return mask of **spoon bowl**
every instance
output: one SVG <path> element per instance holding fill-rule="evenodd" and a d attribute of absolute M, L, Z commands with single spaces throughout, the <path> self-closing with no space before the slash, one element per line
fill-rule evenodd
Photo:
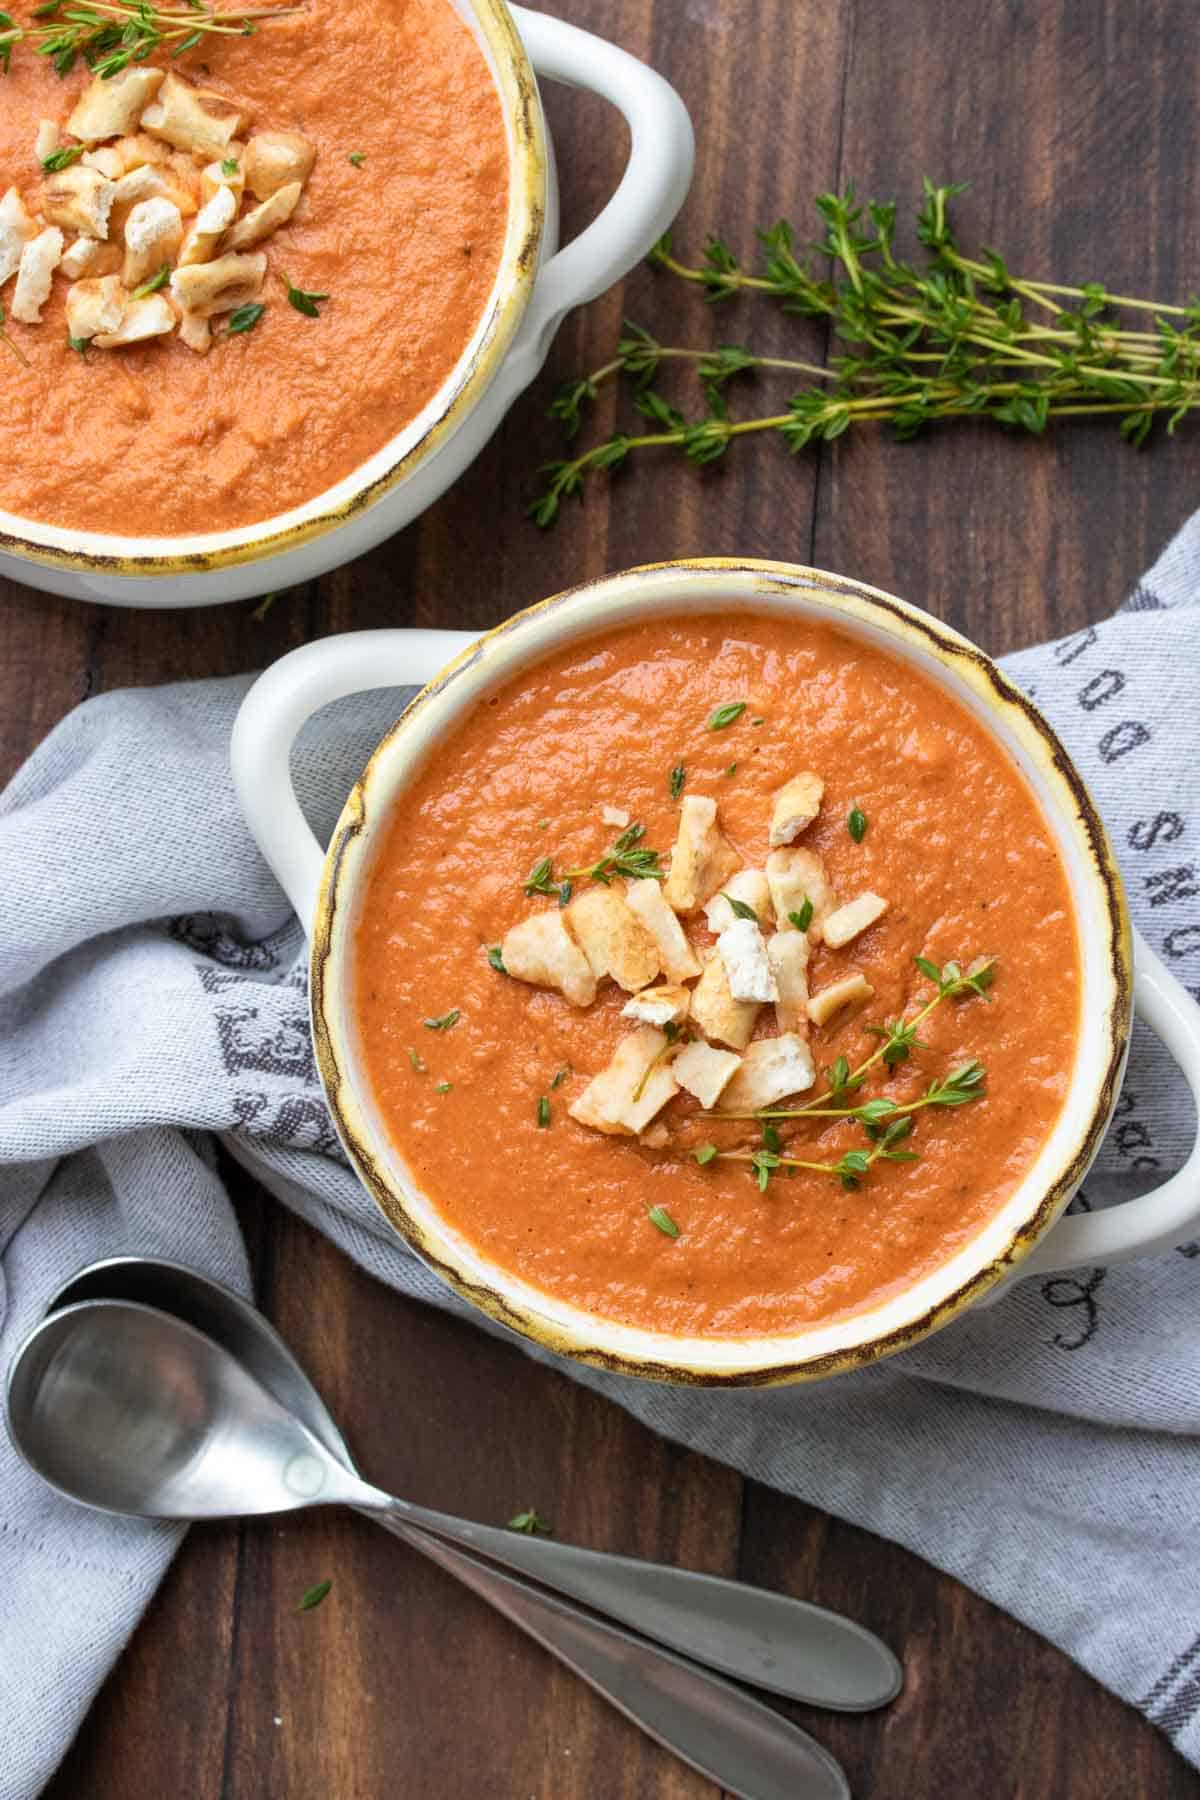
<path fill-rule="evenodd" d="M 72 1499 L 100 1510 L 158 1518 L 193 1519 L 282 1512 L 317 1503 L 384 1499 L 336 1460 L 319 1440 L 247 1372 L 226 1349 L 180 1319 L 134 1302 L 105 1299 L 80 1301 L 49 1315 L 26 1341 L 12 1369 L 7 1398 L 10 1429 L 20 1454 L 47 1482 Z"/>

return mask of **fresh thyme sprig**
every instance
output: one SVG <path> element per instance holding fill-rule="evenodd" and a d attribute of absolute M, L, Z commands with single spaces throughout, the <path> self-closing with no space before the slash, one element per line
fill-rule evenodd
<path fill-rule="evenodd" d="M 883 1132 L 868 1151 L 848 1150 L 834 1163 L 811 1161 L 788 1156 L 766 1148 L 755 1151 L 720 1151 L 706 1161 L 724 1161 L 748 1163 L 753 1170 L 759 1190 L 765 1192 L 773 1173 L 780 1168 L 808 1170 L 836 1177 L 846 1190 L 855 1190 L 876 1161 L 912 1163 L 921 1160 L 916 1153 L 893 1148 L 911 1131 L 911 1120 L 898 1120 Z"/>
<path fill-rule="evenodd" d="M 623 378 L 631 385 L 634 407 L 654 429 L 618 433 L 575 456 L 544 465 L 545 489 L 529 508 L 538 525 L 549 525 L 594 470 L 619 468 L 638 449 L 675 448 L 698 466 L 717 461 L 739 435 L 778 432 L 793 452 L 837 437 L 853 424 L 886 423 L 903 442 L 933 422 L 975 417 L 1039 435 L 1056 418 L 1115 416 L 1124 439 L 1140 445 L 1161 417 L 1169 434 L 1200 401 L 1200 300 L 1177 306 L 1109 292 L 1101 282 L 1066 285 L 1016 275 L 994 249 L 970 257 L 960 249 L 949 224 L 949 204 L 963 184 L 936 185 L 926 179 L 916 233 L 926 255 L 919 267 L 896 254 L 896 203 L 856 200 L 853 190 L 816 197 L 824 234 L 813 247 L 817 268 L 799 260 L 792 228 L 785 220 L 759 234 L 760 258 L 755 269 L 744 268 L 721 238 L 709 237 L 698 265 L 679 261 L 668 236 L 652 251 L 652 263 L 719 303 L 737 295 L 767 296 L 790 313 L 826 322 L 839 349 L 828 363 L 763 355 L 736 343 L 706 348 L 665 345 L 628 320 L 614 358 L 560 390 L 550 409 L 573 437 L 603 382 Z M 779 369 L 802 378 L 783 409 L 737 419 L 730 416 L 725 388 L 736 378 Z M 693 366 L 702 386 L 703 410 L 690 417 L 668 402 L 654 385 L 666 365 Z"/>
<path fill-rule="evenodd" d="M 7 74 L 9 70 L 13 48 L 22 41 L 25 35 L 24 29 L 16 25 L 10 14 L 0 10 L 0 72 Z"/>
<path fill-rule="evenodd" d="M 646 830 L 640 823 L 634 823 L 624 830 L 609 850 L 593 864 L 567 870 L 555 877 L 553 857 L 544 857 L 534 864 L 522 888 L 528 898 L 540 893 L 558 898 L 560 906 L 567 906 L 576 882 L 587 878 L 610 886 L 614 875 L 633 880 L 650 878 L 662 881 L 665 877 L 657 851 L 640 846 Z"/>
<path fill-rule="evenodd" d="M 958 1107 L 986 1095 L 986 1070 L 975 1058 L 930 1081 L 922 1096 L 904 1103 L 881 1095 L 856 1105 L 836 1104 L 862 1087 L 871 1070 L 881 1064 L 888 1069 L 908 1060 L 915 1048 L 926 1048 L 917 1028 L 945 1001 L 975 996 L 986 1000 L 996 974 L 996 958 L 979 958 L 965 970 L 953 959 L 940 966 L 925 957 L 913 959 L 922 974 L 935 985 L 934 995 L 910 1018 L 903 1016 L 866 1029 L 882 1040 L 879 1047 L 854 1068 L 843 1054 L 825 1072 L 826 1090 L 797 1108 L 761 1108 L 754 1111 L 711 1111 L 697 1116 L 711 1120 L 757 1122 L 763 1134 L 762 1149 L 722 1151 L 707 1142 L 692 1154 L 701 1167 L 718 1160 L 749 1163 L 763 1192 L 776 1169 L 804 1169 L 837 1177 L 845 1188 L 856 1188 L 877 1160 L 907 1162 L 920 1160 L 915 1152 L 896 1148 L 912 1133 L 917 1113 L 929 1107 Z M 860 1125 L 872 1148 L 846 1151 L 837 1162 L 821 1162 L 785 1155 L 776 1122 L 827 1119 L 852 1121 Z"/>
<path fill-rule="evenodd" d="M 210 35 L 252 35 L 257 28 L 255 20 L 281 18 L 302 10 L 298 7 L 266 8 L 221 12 L 193 0 L 183 7 L 159 6 L 148 0 L 91 0 L 77 5 L 70 0 L 53 0 L 35 10 L 34 17 L 49 21 L 34 28 L 36 54 L 50 58 L 59 76 L 68 76 L 81 58 L 96 75 L 108 80 L 132 64 L 143 62 L 162 47 L 174 58 L 193 48 Z M 8 68 L 4 37 L 0 37 L 0 67 Z"/>

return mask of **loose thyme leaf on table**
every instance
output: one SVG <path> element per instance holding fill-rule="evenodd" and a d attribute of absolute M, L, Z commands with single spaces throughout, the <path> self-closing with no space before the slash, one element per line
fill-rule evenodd
<path fill-rule="evenodd" d="M 1038 435 L 1057 418 L 1114 418 L 1124 439 L 1140 446 L 1161 417 L 1168 433 L 1200 402 L 1200 301 L 1177 306 L 1112 293 L 1099 281 L 1070 286 L 1024 276 L 989 248 L 972 257 L 960 249 L 949 222 L 949 204 L 964 184 L 936 185 L 927 179 L 915 229 L 924 253 L 919 263 L 906 261 L 895 249 L 896 202 L 857 201 L 853 189 L 815 198 L 824 232 L 811 257 L 797 256 L 794 230 L 785 220 L 760 233 L 756 265 L 744 268 L 722 239 L 709 237 L 698 264 L 678 260 L 668 235 L 653 250 L 652 263 L 717 303 L 741 295 L 763 296 L 830 328 L 836 351 L 828 362 L 759 354 L 740 344 L 669 346 L 628 320 L 614 356 L 589 375 L 563 386 L 549 410 L 572 438 L 604 381 L 625 379 L 637 411 L 653 428 L 619 433 L 575 456 L 544 465 L 545 489 L 528 510 L 545 527 L 596 470 L 618 468 L 641 450 L 668 446 L 700 466 L 719 460 L 738 436 L 777 432 L 793 452 L 839 436 L 852 425 L 885 424 L 904 442 L 931 423 L 976 417 Z M 800 382 L 782 404 L 744 418 L 731 415 L 728 384 L 781 371 Z M 700 380 L 701 405 L 689 414 L 669 404 L 654 384 L 670 364 L 688 365 Z"/>

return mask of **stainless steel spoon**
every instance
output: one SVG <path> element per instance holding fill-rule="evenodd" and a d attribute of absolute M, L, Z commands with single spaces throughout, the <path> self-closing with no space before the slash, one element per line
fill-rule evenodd
<path fill-rule="evenodd" d="M 778 1593 L 697 1572 L 520 1535 L 392 1499 L 390 1516 L 523 1573 L 711 1667 L 766 1690 L 831 1710 L 866 1711 L 889 1703 L 901 1689 L 903 1671 L 890 1650 L 873 1634 L 845 1617 Z M 182 1319 L 225 1348 L 352 1473 L 359 1472 L 323 1400 L 285 1343 L 260 1312 L 229 1288 L 175 1263 L 157 1259 L 124 1256 L 89 1265 L 57 1292 L 48 1311 L 90 1298 L 124 1299 L 155 1307 Z"/>
<path fill-rule="evenodd" d="M 104 1511 L 192 1519 L 287 1511 L 314 1504 L 349 1503 L 407 1538 L 411 1530 L 393 1498 L 366 1483 L 241 1366 L 227 1350 L 179 1318 L 135 1302 L 90 1299 L 53 1312 L 26 1340 L 15 1358 L 6 1395 L 13 1444 L 37 1472 L 67 1496 Z M 473 1565 L 459 1574 L 661 1743 L 741 1800 L 848 1800 L 849 1791 L 837 1763 L 806 1735 L 745 1693 L 679 1657 L 497 1571 Z M 446 1546 L 426 1538 L 426 1553 L 453 1555 Z"/>

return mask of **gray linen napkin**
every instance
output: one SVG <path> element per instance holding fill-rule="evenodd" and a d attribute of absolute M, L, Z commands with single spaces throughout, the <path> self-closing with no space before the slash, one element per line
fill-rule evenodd
<path fill-rule="evenodd" d="M 227 744 L 244 679 L 108 694 L 79 706 L 43 743 L 0 800 L 0 1372 L 58 1284 L 88 1259 L 124 1249 L 170 1255 L 246 1288 L 243 1249 L 209 1157 L 210 1134 L 365 1268 L 402 1291 L 448 1308 L 459 1304 L 397 1244 L 339 1155 L 309 1054 L 303 936 L 241 822 L 228 775 Z M 569 1368 L 662 1433 L 908 1546 L 1042 1632 L 1166 1730 L 1185 1757 L 1200 1765 L 1200 1600 L 1195 1581 L 1195 1536 L 1200 1517 L 1200 1242 L 1139 1264 L 1029 1282 L 902 1358 L 818 1388 L 714 1394 L 640 1384 Z M 1114 618 L 1069 639 L 1011 657 L 1006 665 L 1053 719 L 1092 786 L 1112 831 L 1139 926 L 1184 981 L 1200 982 L 1200 514 L 1196 515 Z M 175 1529 L 90 1515 L 57 1498 L 26 1471 L 0 1432 L 0 1800 L 27 1800 L 50 1776 L 179 1542 Z M 1085 1203 L 1099 1205 L 1158 1180 L 1181 1161 L 1195 1129 L 1189 1100 L 1165 1055 L 1139 1032 L 1124 1095 Z M 309 724 L 297 751 L 300 791 L 316 828 L 329 832 L 352 778 L 402 703 L 395 690 L 340 703 Z"/>

